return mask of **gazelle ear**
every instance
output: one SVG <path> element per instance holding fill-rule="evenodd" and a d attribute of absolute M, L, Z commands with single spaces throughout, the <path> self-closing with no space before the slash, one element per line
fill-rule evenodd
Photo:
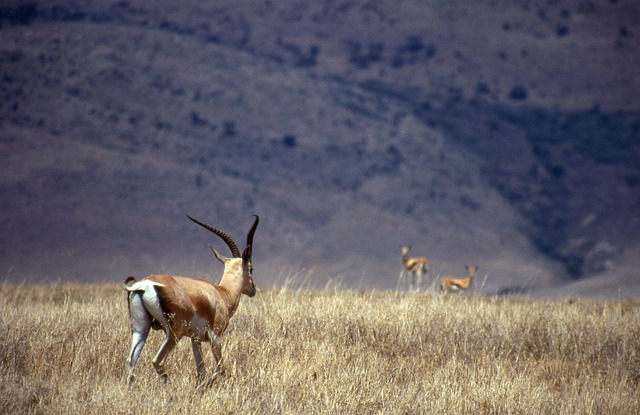
<path fill-rule="evenodd" d="M 225 257 L 220 254 L 213 246 L 209 245 L 209 247 L 218 261 L 220 261 L 223 265 L 227 263 L 225 262 L 229 260 Z"/>

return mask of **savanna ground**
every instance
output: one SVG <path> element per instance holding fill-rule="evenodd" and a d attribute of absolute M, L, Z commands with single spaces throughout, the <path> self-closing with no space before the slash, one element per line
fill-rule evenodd
<path fill-rule="evenodd" d="M 537 300 L 458 295 L 445 298 L 432 292 L 419 293 L 335 290 L 277 289 L 263 290 L 253 299 L 244 298 L 223 339 L 224 374 L 211 389 L 196 389 L 195 369 L 189 340 L 183 339 L 165 362 L 170 381 L 165 387 L 150 363 L 164 335 L 153 330 L 140 359 L 135 383 L 130 391 L 126 384 L 125 360 L 130 346 L 130 330 L 124 289 L 118 285 L 60 283 L 49 285 L 0 285 L 0 413 L 82 414 L 129 413 L 149 414 L 168 413 L 209 414 L 213 413 L 290 414 L 313 413 L 342 414 L 394 413 L 477 414 L 640 414 L 640 300 Z M 207 346 L 205 360 L 211 369 L 212 355 Z"/>

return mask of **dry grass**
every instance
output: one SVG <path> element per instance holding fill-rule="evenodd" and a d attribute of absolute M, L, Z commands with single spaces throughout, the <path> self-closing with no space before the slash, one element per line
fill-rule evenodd
<path fill-rule="evenodd" d="M 150 363 L 163 335 L 153 332 L 139 362 L 136 381 L 130 392 L 126 386 L 125 361 L 129 346 L 129 327 L 124 290 L 116 285 L 57 284 L 53 285 L 0 285 L 0 413 L 76 413 L 93 414 L 116 413 L 252 413 L 279 414 L 326 413 L 332 414 L 405 413 L 623 414 L 640 413 L 640 301 L 548 301 L 458 296 L 446 298 L 430 293 L 419 294 L 331 290 L 274 290 L 261 292 L 253 299 L 244 298 L 223 340 L 225 374 L 212 389 L 195 390 L 195 370 L 189 341 L 183 340 L 166 361 L 171 383 L 164 387 Z M 210 367 L 212 356 L 209 349 L 205 358 Z"/>

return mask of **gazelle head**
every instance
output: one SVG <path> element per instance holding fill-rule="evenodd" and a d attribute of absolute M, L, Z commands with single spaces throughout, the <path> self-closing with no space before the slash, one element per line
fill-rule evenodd
<path fill-rule="evenodd" d="M 401 252 L 403 256 L 406 256 L 409 252 L 411 248 L 411 245 L 407 245 L 409 246 L 401 246 Z"/>
<path fill-rule="evenodd" d="M 465 265 L 465 268 L 468 273 L 469 276 L 473 277 L 479 268 L 479 265 L 477 265 L 473 267 L 471 267 L 467 265 Z"/>
<path fill-rule="evenodd" d="M 241 293 L 253 298 L 256 293 L 256 289 L 252 276 L 253 269 L 252 264 L 252 247 L 254 235 L 259 222 L 259 217 L 255 214 L 255 219 L 253 224 L 247 234 L 247 245 L 241 254 L 236 244 L 229 235 L 218 229 L 198 221 L 187 215 L 188 218 L 197 224 L 217 235 L 223 239 L 231 251 L 233 257 L 226 257 L 222 255 L 210 245 L 210 248 L 217 259 L 225 265 L 225 275 L 228 271 L 233 275 L 241 272 L 242 278 L 242 286 Z"/>

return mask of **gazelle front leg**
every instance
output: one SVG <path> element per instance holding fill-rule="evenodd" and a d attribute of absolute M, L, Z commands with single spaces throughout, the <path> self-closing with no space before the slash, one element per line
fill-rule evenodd
<path fill-rule="evenodd" d="M 212 350 L 214 356 L 215 364 L 214 370 L 212 374 L 206 382 L 206 386 L 210 387 L 221 372 L 222 357 L 221 348 L 221 343 L 219 337 L 213 330 L 209 329 L 207 333 L 208 338 L 211 344 Z"/>
<path fill-rule="evenodd" d="M 398 280 L 396 287 L 396 291 L 399 291 L 401 288 L 404 274 L 404 270 L 401 270 L 399 275 Z"/>
<path fill-rule="evenodd" d="M 198 387 L 202 385 L 205 379 L 206 373 L 202 355 L 201 342 L 199 339 L 192 338 L 192 348 L 195 362 L 196 366 L 197 376 L 197 383 Z"/>

